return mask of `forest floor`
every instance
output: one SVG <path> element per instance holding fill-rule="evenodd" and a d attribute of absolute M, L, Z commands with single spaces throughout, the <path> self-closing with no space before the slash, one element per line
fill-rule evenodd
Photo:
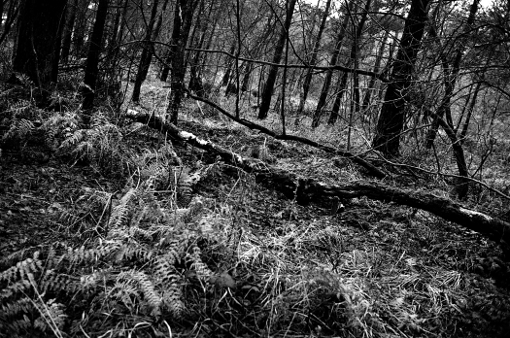
<path fill-rule="evenodd" d="M 48 292 L 68 320 L 59 320 L 58 311 L 31 311 L 34 328 L 25 332 L 59 336 L 99 336 L 108 332 L 112 336 L 133 336 L 262 337 L 507 337 L 510 330 L 510 262 L 498 245 L 472 232 L 420 210 L 359 198 L 328 206 L 316 204 L 300 205 L 275 191 L 259 186 L 251 175 L 222 162 L 206 159 L 207 155 L 184 145 L 173 144 L 185 167 L 207 167 L 208 177 L 193 187 L 193 199 L 201 198 L 202 210 L 174 229 L 192 232 L 198 246 L 210 277 L 205 283 L 193 276 L 193 269 L 176 264 L 175 271 L 182 279 L 181 299 L 188 314 L 172 321 L 163 314 L 145 310 L 140 304 L 107 305 L 108 291 L 100 296 L 104 303 L 100 307 L 95 300 L 86 304 Z M 127 171 L 103 170 L 106 165 L 57 156 L 33 142 L 15 150 L 4 148 L 0 164 L 0 287 L 4 288 L 0 305 L 13 304 L 12 295 L 4 293 L 10 286 L 6 271 L 33 254 L 56 244 L 71 248 L 101 245 L 101 241 L 112 241 L 103 225 L 108 208 L 90 209 L 90 191 L 105 192 L 113 200 L 124 201 L 128 195 L 125 190 L 140 169 L 133 166 Z M 306 146 L 274 141 L 217 118 L 198 121 L 187 117 L 196 115 L 196 102 L 187 101 L 179 125 L 183 130 L 241 153 L 251 145 L 265 144 L 276 159 L 275 166 L 326 182 L 367 179 L 345 158 L 342 169 L 334 165 L 332 159 Z M 144 152 L 157 153 L 165 141 L 158 132 L 124 123 L 119 129 L 132 156 L 142 156 Z M 164 92 L 146 87 L 143 94 L 145 106 L 160 110 L 164 100 Z M 155 195 L 162 209 L 177 208 L 169 199 L 176 196 L 162 192 Z M 150 272 L 130 256 L 130 262 L 112 269 Z M 8 331 L 22 328 L 0 323 L 0 336 L 24 336 Z M 144 239 L 143 245 L 158 247 L 162 238 Z M 86 268 L 81 267 L 65 274 L 81 277 Z M 91 260 L 87 271 L 104 268 Z M 149 291 L 143 290 L 145 300 L 150 302 Z M 54 316 L 54 326 L 48 325 L 50 315 Z M 44 318 L 47 324 L 42 324 L 37 318 Z"/>

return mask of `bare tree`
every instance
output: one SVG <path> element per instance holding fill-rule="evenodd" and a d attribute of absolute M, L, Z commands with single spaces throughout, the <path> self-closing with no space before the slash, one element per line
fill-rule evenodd
<path fill-rule="evenodd" d="M 159 0 L 154 0 L 152 7 L 151 14 L 148 25 L 146 29 L 146 35 L 143 44 L 142 52 L 136 76 L 135 82 L 133 87 L 132 100 L 134 102 L 138 102 L 140 98 L 141 85 L 145 79 L 148 69 L 150 65 L 151 57 L 153 50 L 153 45 L 152 41 L 156 38 L 153 34 L 159 4 Z"/>
<path fill-rule="evenodd" d="M 327 18 L 328 18 L 331 4 L 331 0 L 327 0 L 317 35 L 311 57 L 309 63 L 311 67 L 307 69 L 305 77 L 303 83 L 303 89 L 298 109 L 296 113 L 298 117 L 302 114 L 309 91 L 312 78 L 312 74 L 313 66 L 317 63 L 317 59 L 319 51 L 321 45 L 321 41 L 324 30 L 326 26 Z M 295 121 L 299 121 L 298 119 Z"/>
<path fill-rule="evenodd" d="M 391 75 L 391 82 L 387 87 L 376 130 L 376 134 L 373 143 L 373 147 L 381 151 L 385 156 L 394 157 L 399 155 L 400 138 L 400 134 L 403 129 L 405 117 L 405 104 L 408 99 L 408 90 L 412 83 L 414 65 L 416 61 L 418 53 L 421 47 L 421 42 L 427 20 L 428 8 L 431 0 L 413 0 L 407 17 L 405 21 L 405 25 L 398 53 L 393 65 L 393 69 Z"/>
<path fill-rule="evenodd" d="M 265 119 L 267 117 L 275 85 L 278 72 L 278 67 L 277 65 L 280 61 L 282 57 L 284 48 L 285 46 L 285 42 L 288 36 L 288 31 L 290 27 L 295 6 L 297 0 L 289 0 L 286 4 L 286 16 L 285 21 L 281 29 L 279 39 L 276 45 L 275 50 L 272 61 L 273 65 L 271 66 L 266 80 L 261 98 L 261 103 L 259 112 L 258 117 L 260 119 Z"/>
<path fill-rule="evenodd" d="M 322 86 L 321 91 L 316 109 L 313 116 L 312 124 L 312 128 L 316 128 L 319 124 L 327 98 L 332 79 L 333 73 L 333 69 L 331 69 L 326 71 L 326 75 Z M 335 66 L 339 57 L 342 44 L 345 37 L 348 24 L 350 19 L 349 15 L 345 14 L 336 39 L 335 44 L 335 48 L 329 62 L 330 66 Z M 351 8 L 354 0 L 350 0 L 346 5 L 346 11 L 348 12 L 347 8 Z"/>

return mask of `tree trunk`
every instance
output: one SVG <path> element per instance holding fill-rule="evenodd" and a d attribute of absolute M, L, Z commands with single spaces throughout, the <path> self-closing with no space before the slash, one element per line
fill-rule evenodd
<path fill-rule="evenodd" d="M 152 43 L 154 26 L 156 21 L 156 17 L 158 10 L 159 0 L 154 0 L 152 7 L 151 15 L 149 20 L 148 27 L 146 27 L 146 32 L 145 41 L 143 42 L 143 46 L 139 64 L 133 89 L 132 98 L 132 102 L 139 102 L 140 96 L 141 86 L 144 81 L 150 65 L 151 57 L 153 50 L 153 41 Z"/>
<path fill-rule="evenodd" d="M 109 0 L 98 0 L 98 6 L 93 30 L 90 38 L 86 69 L 85 71 L 83 93 L 84 98 L 82 106 L 84 112 L 83 121 L 86 126 L 88 126 L 90 122 L 91 109 L 93 106 L 95 96 L 96 84 L 98 76 L 98 68 L 100 55 L 102 47 L 102 43 L 106 19 L 107 17 Z"/>
<path fill-rule="evenodd" d="M 241 86 L 241 91 L 244 92 L 249 90 L 250 84 L 251 74 L 253 70 L 253 65 L 251 62 L 247 62 L 244 72 L 243 78 Z"/>
<path fill-rule="evenodd" d="M 390 32 L 386 31 L 380 46 L 379 47 L 374 66 L 373 72 L 377 74 L 381 71 L 381 64 L 384 53 L 386 42 L 388 39 Z M 376 77 L 371 77 L 367 88 L 365 94 L 362 105 L 362 108 L 365 112 L 369 108 L 371 101 L 372 95 L 376 88 Z"/>
<path fill-rule="evenodd" d="M 405 104 L 408 100 L 408 90 L 412 82 L 413 70 L 417 55 L 421 47 L 421 42 L 428 17 L 427 18 L 428 8 L 431 0 L 412 0 L 410 11 L 405 21 L 405 25 L 400 47 L 395 60 L 391 77 L 392 82 L 388 85 L 376 130 L 376 134 L 373 143 L 373 147 L 381 152 L 388 157 L 395 157 L 399 155 L 400 138 L 400 134 L 403 128 L 405 119 Z"/>
<path fill-rule="evenodd" d="M 170 100 L 167 109 L 167 113 L 170 117 L 170 121 L 175 124 L 177 123 L 178 113 L 184 93 L 184 79 L 186 70 L 184 57 L 185 55 L 185 49 L 189 33 L 194 11 L 198 3 L 198 0 L 178 0 L 176 4 L 176 9 L 174 17 L 174 25 L 172 35 L 171 60 L 172 73 L 171 74 L 171 89 Z"/>
<path fill-rule="evenodd" d="M 368 12 L 372 3 L 372 0 L 367 0 L 359 21 L 355 29 L 352 42 L 350 59 L 348 65 L 349 68 L 351 64 L 354 65 L 354 71 L 352 74 L 352 81 L 353 83 L 352 88 L 353 98 L 349 118 L 349 128 L 347 144 L 350 148 L 351 130 L 354 116 L 359 112 L 360 108 L 359 76 L 357 70 L 359 67 L 359 45 L 361 36 L 367 20 Z M 344 72 L 342 76 L 341 86 L 337 94 L 328 122 L 329 125 L 333 125 L 338 117 L 338 113 L 342 101 L 342 97 L 345 91 L 347 81 L 348 73 Z"/>
<path fill-rule="evenodd" d="M 459 46 L 456 52 L 455 58 L 451 67 L 450 68 L 449 63 L 444 54 L 441 58 L 443 66 L 445 89 L 444 98 L 436 116 L 442 118 L 446 112 L 446 110 L 450 110 L 450 102 L 453 94 L 460 69 L 460 65 L 463 54 L 467 44 L 465 38 L 463 43 L 459 43 Z M 439 124 L 438 120 L 434 119 L 431 127 L 428 133 L 427 133 L 425 145 L 427 149 L 432 148 L 435 139 L 437 135 Z M 474 0 L 470 7 L 470 11 L 464 31 L 468 33 L 474 22 L 480 0 Z M 438 39 L 437 33 L 433 25 L 431 25 L 431 34 L 434 38 Z M 442 45 L 440 39 L 437 44 Z M 444 49 L 442 47 L 440 53 L 443 53 Z M 453 129 L 453 123 L 449 126 Z M 447 117 L 447 122 L 449 122 Z"/>
<path fill-rule="evenodd" d="M 45 2 L 38 0 L 25 0 L 22 5 L 19 18 L 19 30 L 16 53 L 13 62 L 14 70 L 20 72 L 27 74 L 32 81 L 41 89 L 48 89 L 51 83 L 57 81 L 59 56 L 60 50 L 62 30 L 65 22 L 65 9 L 67 0 L 53 0 L 49 2 Z"/>
<path fill-rule="evenodd" d="M 325 77 L 316 109 L 313 116 L 312 124 L 312 128 L 315 128 L 319 125 L 322 114 L 322 111 L 325 106 L 331 83 L 332 75 L 334 70 L 328 70 Z M 349 22 L 349 15 L 346 13 L 343 20 L 337 39 L 335 43 L 335 49 L 331 57 L 330 66 L 334 66 L 336 65 L 344 37 L 345 37 L 347 26 Z M 348 10 L 347 11 L 348 13 L 353 1 L 350 1 L 347 5 Z"/>
<path fill-rule="evenodd" d="M 481 82 L 478 82 L 475 89 L 471 102 L 468 108 L 466 118 L 463 125 L 459 138 L 461 143 L 464 143 L 465 139 L 466 139 L 470 121 L 474 107 L 476 103 L 478 95 L 480 91 L 481 86 Z"/>
<path fill-rule="evenodd" d="M 4 5 L 4 0 L 0 0 L 0 31 L 3 27 L 3 21 Z"/>
<path fill-rule="evenodd" d="M 226 58 L 225 62 L 225 66 L 226 70 L 222 78 L 221 82 L 221 86 L 225 86 L 229 83 L 230 77 L 234 63 L 231 59 L 230 61 L 230 56 L 228 55 L 224 58 Z M 229 51 L 230 55 L 234 54 L 236 46 L 236 42 L 233 42 Z"/>
<path fill-rule="evenodd" d="M 336 90 L 337 90 L 337 94 L 334 102 L 332 108 L 331 113 L 328 120 L 328 125 L 334 125 L 336 122 L 338 118 L 343 96 L 346 91 L 347 83 L 348 78 L 349 74 L 348 72 L 343 72 Z M 352 64 L 350 63 L 347 65 L 349 66 Z"/>
<path fill-rule="evenodd" d="M 297 0 L 289 0 L 287 3 L 286 15 L 285 22 L 280 32 L 280 36 L 275 48 L 275 52 L 272 61 L 273 64 L 270 68 L 268 75 L 261 98 L 261 103 L 259 112 L 258 117 L 260 119 L 265 119 L 267 117 L 271 102 L 273 92 L 277 77 L 279 67 L 275 64 L 279 64 L 282 57 L 283 52 L 288 31 L 290 27 L 295 6 Z"/>
<path fill-rule="evenodd" d="M 81 58 L 86 56 L 86 50 L 84 47 L 85 37 L 87 33 L 87 16 L 88 8 L 91 0 L 78 0 L 78 6 L 77 10 L 75 28 L 73 33 L 74 37 L 74 54 L 77 58 Z"/>
<path fill-rule="evenodd" d="M 300 100 L 299 106 L 296 114 L 298 117 L 301 116 L 303 111 L 308 94 L 312 78 L 312 71 L 317 61 L 318 54 L 320 47 L 321 43 L 322 35 L 324 31 L 329 13 L 331 2 L 331 0 L 327 0 L 318 33 L 315 42 L 310 61 L 309 62 L 310 68 L 308 68 L 303 82 L 303 91 Z"/>
<path fill-rule="evenodd" d="M 189 88 L 197 93 L 201 96 L 208 95 L 204 91 L 202 80 L 202 73 L 200 65 L 200 57 L 201 55 L 200 51 L 194 51 L 193 57 L 190 61 L 190 81 Z M 205 22 L 197 19 L 197 24 L 199 24 L 199 36 L 193 46 L 198 49 L 202 49 L 205 42 L 206 33 L 208 25 L 214 7 L 211 3 Z"/>
<path fill-rule="evenodd" d="M 64 62 L 68 62 L 69 58 L 72 40 L 72 35 L 75 23 L 78 0 L 74 0 L 71 6 L 68 2 L 67 14 L 68 12 L 68 17 L 65 28 L 63 36 L 62 46 L 60 59 Z"/>
<path fill-rule="evenodd" d="M 23 3 L 19 4 L 15 1 L 10 1 L 9 7 L 7 11 L 6 18 L 5 22 L 2 27 L 3 27 L 2 35 L 0 37 L 0 45 L 2 44 L 5 39 L 6 39 L 12 28 L 16 20 L 15 20 L 17 16 L 21 6 Z M 13 34 L 14 36 L 14 45 L 13 50 L 17 50 L 17 34 Z"/>

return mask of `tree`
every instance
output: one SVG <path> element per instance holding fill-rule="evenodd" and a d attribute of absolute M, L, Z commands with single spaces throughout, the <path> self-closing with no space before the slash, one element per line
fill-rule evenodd
<path fill-rule="evenodd" d="M 323 109 L 325 105 L 331 83 L 333 72 L 332 68 L 326 72 L 319 99 L 317 106 L 313 116 L 312 124 L 312 128 L 316 128 L 319 124 Z M 345 37 L 348 23 L 349 23 L 349 15 L 345 14 L 338 33 L 335 43 L 335 48 L 329 62 L 330 66 L 335 66 L 337 62 L 339 56 L 343 41 Z M 346 4 L 347 8 L 351 8 L 353 0 Z"/>
<path fill-rule="evenodd" d="M 76 10 L 76 20 L 73 31 L 73 35 L 74 55 L 78 58 L 86 57 L 85 38 L 87 31 L 87 14 L 90 0 L 77 0 L 78 4 Z"/>
<path fill-rule="evenodd" d="M 151 57 L 153 50 L 153 43 L 150 41 L 153 40 L 157 37 L 153 35 L 154 28 L 156 21 L 156 17 L 158 9 L 159 0 L 154 0 L 152 5 L 152 9 L 150 19 L 148 25 L 146 29 L 146 35 L 143 44 L 142 52 L 133 89 L 132 100 L 134 102 L 139 102 L 141 86 L 146 77 L 150 65 Z M 166 7 L 167 0 L 165 4 Z"/>
<path fill-rule="evenodd" d="M 282 26 L 280 34 L 279 39 L 276 45 L 274 55 L 272 61 L 273 64 L 270 68 L 261 98 L 262 100 L 258 116 L 259 119 L 264 119 L 267 117 L 275 84 L 278 72 L 278 67 L 277 65 L 280 61 L 282 57 L 286 39 L 288 38 L 288 33 L 292 20 L 296 0 L 291 0 L 286 3 L 286 15 L 285 22 Z"/>
<path fill-rule="evenodd" d="M 21 6 L 17 1 L 9 0 L 9 6 L 5 14 L 5 5 L 7 1 L 2 1 L 2 7 L 1 16 L 2 20 L 1 20 L 3 24 L 0 24 L 0 30 L 3 28 L 2 34 L 0 36 L 0 45 L 4 41 L 10 32 L 12 27 L 16 20 L 18 13 Z M 3 19 L 5 15 L 5 21 Z"/>
<path fill-rule="evenodd" d="M 444 95 L 442 101 L 438 110 L 437 117 L 442 118 L 444 115 L 451 128 L 453 128 L 453 121 L 451 115 L 451 102 L 459 75 L 462 58 L 467 45 L 466 39 L 465 38 L 459 43 L 453 56 L 453 61 L 448 60 L 444 47 L 440 49 L 441 57 L 441 63 L 444 79 Z M 464 31 L 468 35 L 474 22 L 479 5 L 479 0 L 474 0 L 471 5 L 469 14 Z M 426 147 L 430 149 L 432 147 L 438 131 L 439 123 L 436 118 L 435 118 L 429 131 L 426 138 Z M 437 40 L 438 44 L 442 47 L 442 43 L 438 36 L 437 31 L 433 24 L 430 25 L 430 35 Z"/>
<path fill-rule="evenodd" d="M 30 79 L 41 89 L 49 89 L 51 83 L 57 81 L 59 56 L 61 41 L 62 30 L 65 22 L 65 11 L 67 0 L 53 0 L 49 1 L 35 0 L 25 0 L 22 4 L 19 19 L 19 29 L 17 41 L 17 47 L 13 63 L 13 70 L 27 74 Z"/>
<path fill-rule="evenodd" d="M 108 9 L 109 0 L 98 0 L 97 12 L 93 30 L 90 38 L 90 42 L 84 79 L 84 98 L 82 106 L 84 110 L 84 124 L 88 125 L 90 121 L 90 117 L 91 113 L 90 110 L 93 106 L 95 96 L 96 84 L 98 76 L 98 68 L 100 55 L 102 48 L 102 42 Z"/>
<path fill-rule="evenodd" d="M 198 4 L 199 0 L 177 0 L 174 18 L 174 25 L 172 35 L 172 44 L 169 57 L 166 61 L 170 61 L 172 70 L 171 75 L 171 88 L 170 101 L 167 109 L 167 113 L 170 117 L 170 121 L 175 124 L 177 123 L 178 113 L 184 93 L 184 80 L 186 72 L 185 61 L 185 49 L 189 33 L 194 12 Z"/>
<path fill-rule="evenodd" d="M 408 90 L 412 83 L 414 65 L 416 61 L 418 53 L 421 47 L 421 42 L 427 20 L 428 8 L 431 0 L 412 0 L 411 7 L 405 22 L 404 30 L 400 45 L 391 75 L 391 81 L 386 90 L 384 101 L 378 121 L 376 130 L 376 134 L 372 144 L 374 148 L 380 151 L 387 157 L 394 157 L 399 155 L 400 139 L 400 134 L 403 129 L 406 114 L 405 109 L 405 104 L 408 100 Z"/>
<path fill-rule="evenodd" d="M 69 2 L 67 6 L 67 16 L 68 16 L 63 35 L 62 45 L 60 57 L 63 62 L 67 62 L 69 57 L 71 46 L 73 29 L 75 24 L 76 18 L 78 0 L 73 0 Z"/>
<path fill-rule="evenodd" d="M 314 66 L 316 64 L 319 51 L 321 44 L 322 35 L 326 26 L 327 19 L 330 11 L 331 0 L 327 0 L 317 35 L 311 57 L 309 62 L 310 66 Z M 312 67 L 307 70 L 303 84 L 303 91 L 301 96 L 297 114 L 299 116 L 302 114 L 309 91 L 312 78 Z M 298 119 L 295 121 L 299 121 Z"/>

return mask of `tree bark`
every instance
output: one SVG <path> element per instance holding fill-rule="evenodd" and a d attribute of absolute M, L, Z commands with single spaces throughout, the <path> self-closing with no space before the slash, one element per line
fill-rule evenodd
<path fill-rule="evenodd" d="M 78 0 L 73 0 L 71 6 L 68 2 L 67 11 L 68 17 L 65 28 L 63 36 L 62 46 L 60 59 L 64 62 L 68 62 L 69 58 L 72 40 L 72 35 L 75 23 Z"/>
<path fill-rule="evenodd" d="M 73 32 L 74 38 L 73 40 L 74 44 L 74 54 L 77 58 L 81 58 L 86 56 L 86 50 L 84 47 L 85 37 L 87 33 L 87 16 L 88 8 L 91 0 L 78 0 L 78 6 L 77 10 L 75 27 Z"/>
<path fill-rule="evenodd" d="M 411 7 L 407 17 L 405 21 L 405 25 L 400 47 L 395 60 L 391 77 L 392 82 L 388 85 L 376 130 L 376 134 L 372 144 L 374 148 L 381 151 L 386 157 L 395 157 L 399 155 L 400 139 L 400 134 L 403 128 L 406 114 L 405 109 L 405 104 L 408 98 L 408 90 L 412 83 L 413 71 L 414 65 L 416 61 L 418 52 L 421 48 L 421 42 L 428 17 L 427 18 L 428 8 L 431 0 L 412 0 Z"/>
<path fill-rule="evenodd" d="M 316 128 L 319 124 L 322 116 L 322 112 L 326 102 L 330 87 L 333 73 L 333 69 L 326 71 L 326 74 L 321 91 L 317 106 L 313 116 L 312 124 L 312 128 Z M 344 39 L 349 21 L 349 15 L 346 13 L 340 28 L 340 31 L 337 37 L 335 44 L 335 49 L 331 57 L 330 66 L 336 66 L 343 40 Z M 348 10 L 346 11 L 348 12 L 352 2 L 351 0 L 347 5 Z"/>
<path fill-rule="evenodd" d="M 146 34 L 138 67 L 135 82 L 133 87 L 132 100 L 134 102 L 139 102 L 140 96 L 141 86 L 146 77 L 150 65 L 151 57 L 153 50 L 153 35 L 154 27 L 158 10 L 159 0 L 154 0 L 150 18 L 149 20 L 148 27 L 146 27 Z"/>
<path fill-rule="evenodd" d="M 373 72 L 377 74 L 381 69 L 381 64 L 385 49 L 386 45 L 390 32 L 386 31 L 384 35 L 383 39 L 377 53 Z M 375 92 L 376 82 L 376 77 L 371 77 L 367 88 L 365 94 L 362 105 L 362 108 L 365 112 L 370 106 L 371 101 L 373 92 Z"/>
<path fill-rule="evenodd" d="M 194 52 L 193 56 L 190 61 L 190 79 L 189 88 L 197 93 L 201 96 L 207 95 L 204 90 L 202 80 L 202 73 L 201 69 L 200 60 L 201 53 L 198 50 Z M 194 47 L 198 49 L 202 49 L 205 42 L 206 33 L 214 7 L 212 2 L 208 11 L 207 17 L 203 20 L 197 19 L 196 25 L 198 25 L 199 35 L 194 43 Z"/>
<path fill-rule="evenodd" d="M 311 67 L 307 69 L 305 77 L 303 83 L 303 89 L 298 109 L 296 114 L 299 118 L 302 114 L 309 91 L 312 78 L 312 73 L 313 67 L 317 62 L 318 53 L 320 48 L 321 44 L 322 35 L 324 31 L 329 13 L 331 2 L 331 0 L 327 0 L 319 29 L 315 42 L 311 57 L 309 63 Z"/>
<path fill-rule="evenodd" d="M 20 72 L 27 74 L 32 81 L 41 89 L 48 89 L 51 83 L 57 81 L 59 56 L 60 51 L 62 30 L 65 22 L 65 9 L 67 0 L 53 0 L 49 2 L 45 2 L 38 0 L 25 0 L 22 5 L 19 18 L 19 30 L 16 53 L 13 62 L 14 70 Z"/>
<path fill-rule="evenodd" d="M 177 123 L 178 113 L 184 93 L 184 79 L 186 71 L 184 55 L 185 57 L 185 49 L 190 29 L 194 11 L 198 3 L 198 0 L 178 0 L 176 4 L 176 9 L 174 17 L 174 25 L 172 35 L 171 60 L 172 73 L 171 74 L 171 87 L 170 100 L 167 109 L 167 113 L 170 117 L 170 121 L 175 124 Z"/>
<path fill-rule="evenodd" d="M 84 113 L 84 119 L 83 121 L 85 125 L 89 125 L 91 112 L 89 111 L 93 106 L 95 96 L 96 84 L 98 76 L 98 68 L 100 55 L 102 47 L 102 43 L 105 25 L 108 9 L 109 0 L 98 0 L 98 6 L 93 31 L 90 38 L 90 42 L 84 79 L 84 83 L 85 85 L 83 89 L 84 98 L 82 106 Z"/>
<path fill-rule="evenodd" d="M 264 119 L 267 117 L 270 106 L 276 80 L 278 72 L 278 66 L 272 65 L 270 68 L 266 82 L 264 86 L 263 92 L 261 96 L 261 103 L 259 112 L 258 117 L 260 119 Z M 287 34 L 290 27 L 295 6 L 297 0 L 290 0 L 287 2 L 287 6 L 285 22 L 281 30 L 279 38 L 275 48 L 275 52 L 272 60 L 273 64 L 278 64 L 282 57 L 286 39 L 288 35 Z"/>
<path fill-rule="evenodd" d="M 2 44 L 5 39 L 6 39 L 12 28 L 16 20 L 15 20 L 22 4 L 19 4 L 15 1 L 10 1 L 9 7 L 6 14 L 6 18 L 5 22 L 2 27 L 3 29 L 2 33 L 0 37 L 0 45 Z M 14 45 L 13 50 L 17 50 L 17 35 L 13 33 L 15 42 Z"/>
<path fill-rule="evenodd" d="M 332 185 L 310 179 L 300 177 L 296 174 L 275 167 L 256 159 L 241 156 L 212 142 L 201 139 L 190 133 L 185 132 L 158 116 L 151 114 L 128 110 L 127 117 L 173 137 L 181 141 L 210 152 L 214 155 L 218 155 L 225 161 L 244 170 L 255 174 L 257 182 L 281 192 L 290 199 L 294 199 L 303 204 L 314 203 L 321 204 L 328 200 L 335 199 L 346 199 L 366 196 L 371 199 L 390 203 L 394 203 L 424 210 L 486 236 L 498 243 L 510 244 L 510 224 L 497 218 L 467 208 L 446 198 L 436 196 L 430 193 L 396 188 L 373 182 L 361 182 L 343 183 Z"/>

